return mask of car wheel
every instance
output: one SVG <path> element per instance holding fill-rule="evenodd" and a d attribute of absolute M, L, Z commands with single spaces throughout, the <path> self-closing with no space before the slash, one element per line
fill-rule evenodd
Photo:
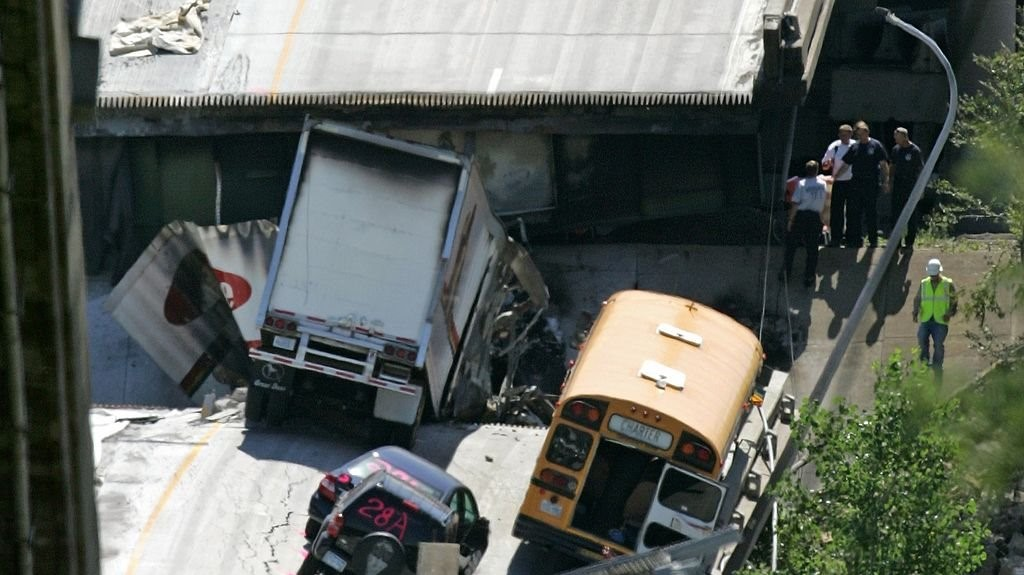
<path fill-rule="evenodd" d="M 305 528 L 305 535 L 306 539 L 311 541 L 315 538 L 318 533 L 322 523 L 313 518 L 308 518 Z"/>
<path fill-rule="evenodd" d="M 264 421 L 266 413 L 268 392 L 264 388 L 257 386 L 255 382 L 251 382 L 248 386 L 245 407 L 245 419 L 246 427 L 251 428 L 256 427 Z"/>

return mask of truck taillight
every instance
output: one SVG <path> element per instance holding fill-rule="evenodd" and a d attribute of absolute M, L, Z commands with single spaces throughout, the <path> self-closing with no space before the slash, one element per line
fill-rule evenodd
<path fill-rule="evenodd" d="M 341 513 L 337 513 L 331 517 L 326 529 L 329 536 L 336 539 L 340 533 L 344 524 L 344 518 Z"/>
<path fill-rule="evenodd" d="M 265 325 L 279 330 L 296 331 L 298 327 L 297 321 L 286 321 L 285 319 L 272 317 L 268 315 L 264 321 Z"/>

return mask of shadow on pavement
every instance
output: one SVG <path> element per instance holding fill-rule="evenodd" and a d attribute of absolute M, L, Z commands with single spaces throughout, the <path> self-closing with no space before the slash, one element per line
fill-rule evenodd
<path fill-rule="evenodd" d="M 246 428 L 239 450 L 256 459 L 289 462 L 324 471 L 332 469 L 374 447 L 366 438 L 359 435 L 319 425 L 292 416 L 277 426 L 259 425 Z"/>
<path fill-rule="evenodd" d="M 339 426 L 332 427 L 313 424 L 293 417 L 274 427 L 266 426 L 246 429 L 239 449 L 256 459 L 285 461 L 324 471 L 332 469 L 380 445 L 358 429 L 346 429 Z M 476 429 L 477 425 L 450 423 L 432 423 L 421 425 L 413 452 L 443 468 L 447 467 L 462 440 Z"/>
<path fill-rule="evenodd" d="M 850 315 L 859 294 L 866 282 L 872 259 L 872 249 L 860 250 L 848 248 L 831 248 L 819 264 L 819 270 L 823 277 L 819 289 L 820 295 L 832 311 L 833 315 L 828 326 L 827 335 L 829 339 L 835 339 L 839 334 L 845 321 Z"/>
<path fill-rule="evenodd" d="M 891 261 L 881 284 L 872 301 L 873 307 L 876 313 L 876 318 L 866 334 L 866 341 L 870 346 L 877 342 L 884 326 L 887 316 L 893 316 L 903 310 L 910 294 L 912 283 L 907 277 L 909 270 L 912 251 L 903 250 L 896 261 Z"/>
<path fill-rule="evenodd" d="M 560 573 L 581 567 L 586 564 L 577 560 L 534 544 L 520 543 L 515 552 L 509 565 L 507 573 L 511 575 L 550 575 Z"/>

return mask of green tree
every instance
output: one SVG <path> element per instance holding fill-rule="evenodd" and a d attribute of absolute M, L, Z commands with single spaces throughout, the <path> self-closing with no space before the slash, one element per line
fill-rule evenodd
<path fill-rule="evenodd" d="M 958 475 L 958 444 L 948 433 L 958 418 L 958 400 L 938 400 L 931 379 L 919 363 L 905 363 L 897 353 L 879 374 L 873 410 L 867 411 L 842 401 L 832 411 L 815 404 L 805 404 L 792 429 L 793 439 L 815 472 L 810 481 L 788 476 L 773 489 L 779 501 L 779 574 L 878 575 L 903 574 L 962 575 L 979 566 L 985 557 L 983 542 L 988 532 L 977 516 L 977 505 Z M 930 397 L 932 401 L 914 401 L 911 396 Z M 767 574 L 763 566 L 753 571 Z"/>
<path fill-rule="evenodd" d="M 1017 27 L 1016 47 L 1007 47 L 989 56 L 977 56 L 974 61 L 987 73 L 987 79 L 975 93 L 961 97 L 958 116 L 951 141 L 963 151 L 953 171 L 954 182 L 985 204 L 996 208 L 1004 214 L 1014 239 L 1013 248 L 994 261 L 991 268 L 965 300 L 966 315 L 978 321 L 979 331 L 971 334 L 977 346 L 988 354 L 998 363 L 1019 361 L 1022 349 L 1021 341 L 997 341 L 987 328 L 987 320 L 994 316 L 999 317 L 1024 309 L 1024 162 L 1020 161 L 1024 153 L 1024 52 L 1016 49 L 1024 45 L 1024 27 Z"/>
<path fill-rule="evenodd" d="M 981 473 L 972 478 L 987 492 L 998 495 L 1024 468 L 1024 404 L 1020 399 L 1021 369 L 1024 365 L 1024 338 L 1001 336 L 992 328 L 992 320 L 1024 312 L 1024 163 L 1021 159 L 1024 154 L 1024 50 L 1024 27 L 1017 27 L 1016 45 L 987 56 L 977 56 L 974 61 L 987 73 L 987 79 L 975 93 L 961 97 L 958 117 L 951 140 L 962 152 L 952 174 L 956 184 L 988 206 L 992 206 L 1004 214 L 1014 240 L 1011 247 L 992 259 L 991 266 L 975 287 L 960 298 L 964 315 L 975 321 L 977 328 L 967 331 L 972 344 L 990 358 L 993 366 L 962 394 L 963 419 L 958 431 L 964 441 L 975 445 L 975 458 Z"/>

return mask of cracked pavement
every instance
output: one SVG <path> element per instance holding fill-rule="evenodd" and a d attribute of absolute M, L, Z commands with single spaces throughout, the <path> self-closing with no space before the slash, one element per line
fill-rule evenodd
<path fill-rule="evenodd" d="M 97 470 L 97 498 L 101 529 L 102 567 L 104 575 L 218 574 L 229 575 L 286 575 L 294 573 L 303 561 L 308 500 L 325 472 L 371 448 L 363 440 L 290 427 L 268 430 L 246 430 L 240 415 L 217 422 L 202 421 L 198 409 L 154 411 L 161 417 L 151 423 L 133 423 L 103 440 Z M 483 514 L 491 520 L 491 543 L 478 572 L 547 575 L 573 567 L 570 561 L 524 544 L 511 536 L 512 525 L 545 433 L 543 429 L 510 426 L 432 424 L 421 427 L 416 452 L 456 475 L 476 493 Z M 116 416 L 119 409 L 105 409 Z"/>

